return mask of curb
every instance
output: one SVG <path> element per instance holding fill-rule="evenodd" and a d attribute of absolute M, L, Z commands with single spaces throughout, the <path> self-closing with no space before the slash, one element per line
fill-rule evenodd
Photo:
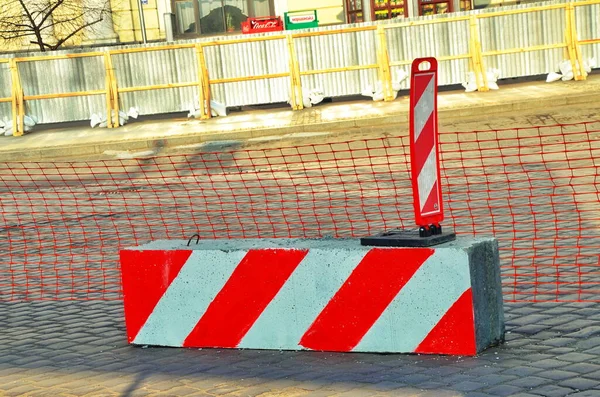
<path fill-rule="evenodd" d="M 305 132 L 309 133 L 320 132 L 337 132 L 350 129 L 354 132 L 372 132 L 373 129 L 388 125 L 408 124 L 408 103 L 406 109 L 399 114 L 370 117 L 360 117 L 349 119 L 290 126 L 265 128 L 261 127 L 221 132 L 214 132 L 204 133 L 200 131 L 188 133 L 176 137 L 103 142 L 91 145 L 64 145 L 35 149 L 25 149 L 6 151 L 0 151 L 3 161 L 36 161 L 100 155 L 107 151 L 135 151 L 154 150 L 189 145 L 220 142 L 240 142 L 255 138 L 275 136 Z M 587 93 L 566 96 L 562 95 L 549 96 L 539 99 L 529 98 L 508 103 L 494 103 L 474 105 L 452 108 L 439 108 L 439 117 L 450 120 L 480 116 L 488 117 L 493 114 L 500 114 L 528 110 L 528 111 L 550 107 L 564 106 L 582 104 L 597 100 L 597 94 L 594 90 Z"/>

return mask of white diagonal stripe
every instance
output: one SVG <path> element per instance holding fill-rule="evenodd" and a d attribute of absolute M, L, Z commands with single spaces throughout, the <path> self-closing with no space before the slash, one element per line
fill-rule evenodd
<path fill-rule="evenodd" d="M 194 328 L 210 304 L 222 288 L 246 253 L 245 251 L 198 251 L 193 252 L 160 300 L 147 320 L 133 341 L 134 344 L 156 344 L 156 341 L 161 341 L 160 345 L 169 346 L 182 346 L 186 338 Z"/>
<path fill-rule="evenodd" d="M 467 253 L 458 249 L 454 250 L 442 249 L 437 251 L 421 266 L 359 343 L 353 351 L 386 352 L 392 351 L 403 352 L 413 352 L 431 331 L 449 309 L 470 286 L 470 280 L 469 259 Z"/>
<path fill-rule="evenodd" d="M 426 88 L 422 94 L 414 108 L 414 141 L 416 142 L 429 118 L 434 110 L 434 90 L 435 86 L 434 83 L 435 78 L 433 73 L 429 74 L 423 74 L 423 79 L 427 76 L 431 76 L 430 80 Z"/>
<path fill-rule="evenodd" d="M 422 211 L 427 200 L 432 190 L 437 179 L 436 151 L 434 146 L 430 152 L 419 174 L 417 179 L 419 198 L 419 203 L 421 211 Z"/>
<path fill-rule="evenodd" d="M 303 335 L 315 320 L 334 295 L 341 287 L 362 260 L 368 251 L 366 250 L 311 249 L 292 275 L 245 336 L 238 347 L 243 348 L 255 348 L 259 346 L 277 349 L 296 349 L 301 348 L 298 343 Z"/>

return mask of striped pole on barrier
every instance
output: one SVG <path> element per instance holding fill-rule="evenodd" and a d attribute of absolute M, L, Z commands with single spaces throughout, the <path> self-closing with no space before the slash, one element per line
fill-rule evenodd
<path fill-rule="evenodd" d="M 410 95 L 410 138 L 411 176 L 415 217 L 415 221 L 419 228 L 418 236 L 414 230 L 399 229 L 388 231 L 372 236 L 362 237 L 361 244 L 365 246 L 384 246 L 425 247 L 432 246 L 455 240 L 457 235 L 453 232 L 443 231 L 440 222 L 444 219 L 441 190 L 438 139 L 437 97 L 437 62 L 435 58 L 421 58 L 415 60 L 412 65 L 412 71 Z"/>
<path fill-rule="evenodd" d="M 438 142 L 437 93 L 437 60 L 433 58 L 421 58 L 413 60 L 411 72 L 410 109 L 410 141 L 412 181 L 415 217 L 415 222 L 420 228 L 419 233 L 420 237 L 426 237 L 437 234 L 441 234 L 440 222 L 444 219 L 441 190 Z"/>

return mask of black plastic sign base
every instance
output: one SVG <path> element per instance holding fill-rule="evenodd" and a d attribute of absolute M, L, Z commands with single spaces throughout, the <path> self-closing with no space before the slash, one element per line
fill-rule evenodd
<path fill-rule="evenodd" d="M 440 234 L 437 234 L 426 237 L 419 237 L 419 230 L 394 230 L 377 235 L 361 238 L 361 245 L 366 246 L 402 247 L 428 247 L 455 240 L 456 238 L 456 233 L 444 231 Z"/>

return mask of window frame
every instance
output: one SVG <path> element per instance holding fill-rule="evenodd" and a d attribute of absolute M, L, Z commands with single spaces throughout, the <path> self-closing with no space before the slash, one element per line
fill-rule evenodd
<path fill-rule="evenodd" d="M 179 33 L 180 29 L 180 22 L 177 16 L 177 3 L 185 3 L 191 1 L 189 0 L 172 0 L 171 3 L 172 9 L 171 7 L 173 13 L 175 17 L 175 28 L 174 37 L 183 37 L 198 36 L 200 35 L 199 12 L 199 7 L 198 0 L 191 0 L 193 5 L 194 14 L 196 31 L 192 33 Z"/>
<path fill-rule="evenodd" d="M 388 17 L 381 20 L 388 20 L 394 18 L 392 15 L 392 10 L 399 7 L 391 5 L 391 0 L 386 0 L 386 7 L 377 7 L 374 0 L 368 0 L 371 1 L 371 16 L 373 21 L 377 21 L 376 16 L 376 11 L 381 11 L 388 10 Z M 403 17 L 406 18 L 408 17 L 408 0 L 400 0 L 403 4 Z"/>
<path fill-rule="evenodd" d="M 196 27 L 196 31 L 192 33 L 179 33 L 179 22 L 176 11 L 176 3 L 182 3 L 190 1 L 188 0 L 171 0 L 172 11 L 175 16 L 175 29 L 174 36 L 178 38 L 185 38 L 187 39 L 197 37 L 202 37 L 220 35 L 225 35 L 229 33 L 227 31 L 215 34 L 201 34 L 199 0 L 192 0 Z M 245 0 L 248 8 L 248 18 L 255 17 L 255 9 L 254 0 Z M 274 0 L 268 0 L 269 12 L 274 14 Z M 235 34 L 241 34 L 241 27 L 233 32 Z M 224 0 L 220 0 L 222 8 L 225 5 Z"/>
<path fill-rule="evenodd" d="M 430 4 L 434 5 L 434 7 L 435 13 L 430 15 L 444 15 L 442 14 L 438 14 L 437 11 L 436 5 L 445 3 L 448 4 L 448 9 L 446 13 L 445 14 L 451 13 L 454 12 L 453 7 L 453 1 L 451 0 L 418 0 L 418 14 L 419 16 L 423 16 L 422 10 L 422 6 Z"/>
<path fill-rule="evenodd" d="M 360 0 L 361 4 L 361 8 L 353 8 L 351 7 L 351 3 L 352 1 L 355 5 L 357 1 L 358 0 L 345 0 L 346 6 L 345 10 L 346 12 L 346 19 L 348 23 L 360 23 L 365 21 L 364 14 L 364 1 L 374 1 L 372 0 Z M 354 14 L 354 15 L 358 14 L 362 14 L 361 21 L 351 21 L 351 20 L 350 16 Z"/>

